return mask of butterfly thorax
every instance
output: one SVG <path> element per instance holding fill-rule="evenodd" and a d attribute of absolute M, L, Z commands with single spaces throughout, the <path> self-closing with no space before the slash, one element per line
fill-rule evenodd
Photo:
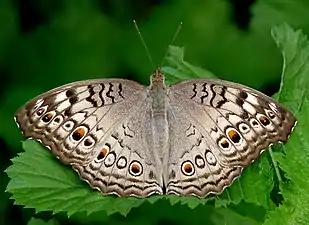
<path fill-rule="evenodd" d="M 165 112 L 166 110 L 165 109 L 167 92 L 167 88 L 164 82 L 164 76 L 158 68 L 153 75 L 151 77 L 151 83 L 149 87 L 149 93 L 152 100 L 152 104 L 154 111 L 158 114 L 166 113 Z"/>
<path fill-rule="evenodd" d="M 167 88 L 164 82 L 164 76 L 158 68 L 151 77 L 151 84 L 149 87 L 149 93 L 151 101 L 152 107 L 151 115 L 152 119 L 152 128 L 154 148 L 158 153 L 161 163 L 163 162 L 164 155 L 168 153 L 167 148 L 168 150 L 168 127 L 166 103 L 167 99 Z"/>

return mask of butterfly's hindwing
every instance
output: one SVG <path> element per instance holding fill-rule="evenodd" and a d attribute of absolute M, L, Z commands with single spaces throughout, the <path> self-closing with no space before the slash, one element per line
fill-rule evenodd
<path fill-rule="evenodd" d="M 176 176 L 170 176 L 167 188 L 168 192 L 179 194 L 191 194 L 203 197 L 211 193 L 221 193 L 225 187 L 230 185 L 241 173 L 242 169 L 254 161 L 271 144 L 281 141 L 286 141 L 296 123 L 296 119 L 289 111 L 269 97 L 261 93 L 241 85 L 223 81 L 197 79 L 185 81 L 172 85 L 169 90 L 170 110 L 171 117 L 169 121 L 170 133 L 175 136 L 170 136 L 170 156 L 168 173 Z"/>

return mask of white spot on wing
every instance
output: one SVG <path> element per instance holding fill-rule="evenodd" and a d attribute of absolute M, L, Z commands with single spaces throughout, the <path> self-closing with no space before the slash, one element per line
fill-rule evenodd
<path fill-rule="evenodd" d="M 256 114 L 256 110 L 252 105 L 247 102 L 244 102 L 243 107 L 246 111 L 252 115 L 255 115 Z"/>
<path fill-rule="evenodd" d="M 207 164 L 214 165 L 215 165 L 217 161 L 213 153 L 209 151 L 207 151 L 205 155 L 206 159 L 206 161 L 209 163 Z"/>
<path fill-rule="evenodd" d="M 43 104 L 44 100 L 42 99 L 38 99 L 35 104 L 35 105 L 33 109 L 36 110 L 37 109 Z"/>
<path fill-rule="evenodd" d="M 243 109 L 240 106 L 233 102 L 227 102 L 223 104 L 221 108 L 224 109 L 225 109 L 238 115 L 242 114 L 243 113 Z"/>
<path fill-rule="evenodd" d="M 115 154 L 110 153 L 110 154 L 107 155 L 104 161 L 105 166 L 109 167 L 113 165 L 114 164 L 116 159 Z"/>
<path fill-rule="evenodd" d="M 66 100 L 60 103 L 55 107 L 58 112 L 61 112 L 70 107 L 71 105 L 69 102 L 69 100 Z"/>
<path fill-rule="evenodd" d="M 58 93 L 55 97 L 55 102 L 60 102 L 65 100 L 66 98 L 67 100 L 66 91 L 65 91 L 63 92 Z"/>
<path fill-rule="evenodd" d="M 280 114 L 275 103 L 271 102 L 270 104 L 269 102 L 269 106 L 277 115 L 281 115 Z"/>
<path fill-rule="evenodd" d="M 248 97 L 247 95 L 246 101 L 247 101 L 255 105 L 259 105 L 257 97 L 256 97 L 249 93 L 247 93 Z"/>

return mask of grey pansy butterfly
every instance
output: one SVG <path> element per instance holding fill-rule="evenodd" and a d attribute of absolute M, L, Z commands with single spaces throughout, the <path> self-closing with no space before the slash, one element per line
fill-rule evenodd
<path fill-rule="evenodd" d="M 151 77 L 150 87 L 145 87 L 133 81 L 120 79 L 102 79 L 77 82 L 65 85 L 47 92 L 29 101 L 17 111 L 15 118 L 25 137 L 39 140 L 53 152 L 63 163 L 70 164 L 91 187 L 99 189 L 103 194 L 115 194 L 121 196 L 135 196 L 144 197 L 154 194 L 165 194 L 192 195 L 204 197 L 211 193 L 219 194 L 240 175 L 243 169 L 256 159 L 270 144 L 280 141 L 286 141 L 297 121 L 291 112 L 269 97 L 257 91 L 241 85 L 221 80 L 199 79 L 186 80 L 169 86 L 165 86 L 163 73 L 158 69 Z"/>

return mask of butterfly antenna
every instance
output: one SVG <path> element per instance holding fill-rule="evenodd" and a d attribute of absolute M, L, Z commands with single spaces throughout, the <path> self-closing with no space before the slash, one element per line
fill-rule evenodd
<path fill-rule="evenodd" d="M 142 43 L 143 43 L 143 45 L 145 49 L 151 64 L 152 64 L 154 70 L 155 68 L 155 66 L 150 54 L 149 50 L 143 37 L 141 33 L 135 20 L 133 20 L 133 22 L 140 38 Z"/>
<path fill-rule="evenodd" d="M 174 44 L 175 41 L 182 27 L 183 22 L 180 22 L 180 23 L 176 31 L 170 44 L 167 48 L 166 52 L 165 52 L 164 56 L 160 65 L 161 68 L 166 59 L 169 51 L 169 46 Z"/>

